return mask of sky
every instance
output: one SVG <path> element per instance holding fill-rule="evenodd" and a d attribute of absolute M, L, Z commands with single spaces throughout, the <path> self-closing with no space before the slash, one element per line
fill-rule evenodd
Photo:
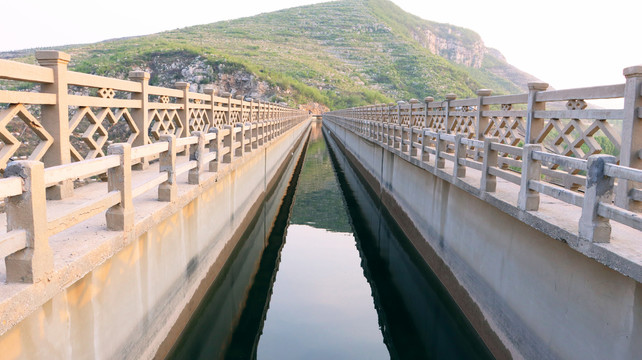
<path fill-rule="evenodd" d="M 469 28 L 480 34 L 486 46 L 500 50 L 511 64 L 559 89 L 624 83 L 622 71 L 625 67 L 642 64 L 642 1 L 638 0 L 533 0 L 529 1 L 481 0 L 392 0 L 401 8 L 425 19 Z M 56 1 L 46 0 L 23 0 L 19 1 L 6 1 L 2 4 L 3 18 L 0 22 L 0 51 L 94 42 L 121 37 L 149 34 L 189 26 L 254 15 L 286 8 L 321 2 L 320 0 L 250 0 L 234 1 L 208 0 L 184 0 L 173 6 L 166 6 L 164 1 L 132 0 L 113 0 L 102 2 L 71 0 Z"/>

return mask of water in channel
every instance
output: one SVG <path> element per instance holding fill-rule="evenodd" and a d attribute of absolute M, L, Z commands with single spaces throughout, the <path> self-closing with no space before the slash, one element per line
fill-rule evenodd
<path fill-rule="evenodd" d="M 282 203 L 276 221 L 268 237 L 265 233 L 265 225 L 259 221 L 248 230 L 201 304 L 168 357 L 179 359 L 439 359 L 486 359 L 492 356 L 445 290 L 398 227 L 352 169 L 340 152 L 329 149 L 321 130 L 321 122 L 314 122 L 303 163 L 298 165 Z M 277 189 L 261 210 L 268 218 L 283 191 Z"/>

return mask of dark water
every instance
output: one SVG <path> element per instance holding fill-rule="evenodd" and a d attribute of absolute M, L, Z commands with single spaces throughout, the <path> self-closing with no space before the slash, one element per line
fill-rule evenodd
<path fill-rule="evenodd" d="M 248 229 L 247 238 L 239 244 L 234 257 L 212 287 L 171 354 L 170 358 L 199 359 L 225 358 L 237 359 L 491 359 L 489 352 L 436 278 L 376 199 L 366 189 L 340 153 L 330 151 L 320 130 L 320 123 L 315 123 L 301 170 L 296 172 L 280 211 L 274 229 L 267 237 L 259 231 Z M 266 219 L 272 217 L 269 204 L 265 209 Z"/>

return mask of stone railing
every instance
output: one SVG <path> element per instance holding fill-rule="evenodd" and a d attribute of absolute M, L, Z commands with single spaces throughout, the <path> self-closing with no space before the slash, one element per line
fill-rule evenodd
<path fill-rule="evenodd" d="M 94 216 L 106 211 L 106 227 L 111 230 L 129 232 L 134 224 L 133 198 L 158 187 L 158 201 L 173 201 L 177 195 L 176 177 L 187 172 L 189 184 L 199 184 L 204 171 L 216 172 L 221 167 L 266 144 L 306 118 L 308 113 L 276 104 L 214 95 L 213 89 L 206 89 L 204 94 L 190 92 L 188 83 L 176 83 L 176 89 L 149 86 L 149 73 L 132 71 L 129 81 L 67 71 L 69 56 L 59 51 L 37 51 L 36 57 L 41 67 L 0 59 L 0 79 L 6 79 L 9 87 L 14 83 L 30 89 L 39 87 L 39 92 L 0 90 L 0 168 L 6 177 L 0 181 L 0 198 L 5 198 L 7 232 L 0 234 L 0 258 L 5 258 L 7 282 L 35 282 L 53 269 L 52 252 L 48 242 L 49 237 Z M 47 199 L 59 200 L 73 196 L 75 181 L 97 176 L 107 180 L 107 194 L 98 194 L 90 201 L 78 205 L 52 219 L 47 217 Z M 18 130 L 8 128 L 8 123 L 17 121 L 24 124 L 22 131 L 30 130 L 40 142 L 26 156 L 27 160 L 11 161 L 20 149 L 28 146 L 27 141 L 14 135 Z M 132 183 L 132 171 L 148 168 L 149 162 L 156 160 L 159 165 L 158 175 L 141 183 Z M 177 154 L 187 157 L 186 161 L 177 162 Z M 109 132 L 120 127 L 120 133 Z M 73 90 L 84 95 L 69 94 Z"/>
<path fill-rule="evenodd" d="M 580 238 L 593 242 L 609 242 L 611 232 L 610 219 L 642 232 L 642 89 L 642 65 L 624 69 L 626 84 L 545 92 L 548 85 L 541 83 L 529 83 L 529 93 L 517 95 L 491 96 L 491 90 L 479 90 L 478 98 L 458 100 L 450 93 L 443 102 L 428 98 L 422 103 L 414 99 L 396 104 L 368 106 L 325 113 L 324 119 L 335 122 L 365 138 L 415 161 L 423 167 L 436 173 L 444 172 L 447 159 L 452 165 L 452 177 L 453 183 L 466 176 L 467 169 L 474 169 L 480 172 L 478 192 L 494 193 L 497 189 L 497 177 L 519 186 L 517 205 L 523 211 L 539 210 L 541 193 L 581 208 L 581 216 L 578 229 Z M 623 109 L 587 109 L 586 100 L 623 98 Z M 601 154 L 608 146 L 614 155 Z"/>

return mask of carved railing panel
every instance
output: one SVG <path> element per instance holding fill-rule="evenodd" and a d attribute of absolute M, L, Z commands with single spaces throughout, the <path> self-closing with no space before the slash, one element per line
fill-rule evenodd
<path fill-rule="evenodd" d="M 210 125 L 210 120 L 206 110 L 204 109 L 190 109 L 189 125 L 189 129 L 190 133 L 193 131 L 197 131 L 208 132 Z"/>
<path fill-rule="evenodd" d="M 446 111 L 444 107 L 436 107 L 430 109 L 428 113 L 427 124 L 427 128 L 434 132 L 447 131 L 447 118 Z"/>
<path fill-rule="evenodd" d="M 183 123 L 179 115 L 177 110 L 151 110 L 149 115 L 150 123 L 150 133 L 153 137 L 154 140 L 159 140 L 162 135 L 174 135 L 181 134 L 183 129 Z"/>
<path fill-rule="evenodd" d="M 9 161 L 13 158 L 24 158 L 30 160 L 40 160 L 53 142 L 53 138 L 46 130 L 34 114 L 30 111 L 32 106 L 28 107 L 22 104 L 12 104 L 0 110 L 0 139 L 1 143 L 0 154 L 0 169 L 4 169 Z"/>
<path fill-rule="evenodd" d="M 456 108 L 452 115 L 453 119 L 452 123 L 450 127 L 450 131 L 458 134 L 462 134 L 469 138 L 474 138 L 477 131 L 475 127 L 475 121 L 477 112 L 477 108 L 474 106 L 461 106 L 463 107 Z"/>
<path fill-rule="evenodd" d="M 214 116 L 212 120 L 212 126 L 218 127 L 219 126 L 226 124 L 226 115 L 225 111 L 214 111 Z"/>
<path fill-rule="evenodd" d="M 72 111 L 71 118 L 69 122 L 70 140 L 70 150 L 71 156 L 74 161 L 80 161 L 105 156 L 108 145 L 117 142 L 126 142 L 131 144 L 138 135 L 139 131 L 130 113 L 129 109 L 125 108 L 102 108 L 82 107 Z"/>
<path fill-rule="evenodd" d="M 526 120 L 523 116 L 519 116 L 519 113 L 511 111 L 513 106 L 509 104 L 503 104 L 498 114 L 489 117 L 488 126 L 481 131 L 484 137 L 496 137 L 500 143 L 515 146 L 524 142 Z"/>
<path fill-rule="evenodd" d="M 425 105 L 418 105 L 416 100 L 385 106 L 365 107 L 334 112 L 337 116 L 363 121 L 411 125 L 433 133 L 445 133 L 444 138 L 450 139 L 459 134 L 465 139 L 471 139 L 464 148 L 459 148 L 459 154 L 478 162 L 485 156 L 480 146 L 485 138 L 491 138 L 499 144 L 520 148 L 528 144 L 539 144 L 544 151 L 567 158 L 585 160 L 594 155 L 605 154 L 614 156 L 617 164 L 642 170 L 642 105 L 642 94 L 639 87 L 642 82 L 642 67 L 625 68 L 626 84 L 576 89 L 547 91 L 548 85 L 544 83 L 529 83 L 529 93 L 524 94 L 491 96 L 492 92 L 487 89 L 478 90 L 478 98 L 459 99 L 453 94 L 447 94 L 444 101 L 434 101 L 433 97 L 426 97 Z M 585 170 L 570 161 L 551 161 L 543 160 L 541 173 L 546 181 L 579 193 L 584 192 L 586 180 Z M 618 184 L 616 202 L 637 211 L 642 210 L 642 183 L 624 178 Z M 518 173 L 522 171 L 522 154 L 496 144 L 497 166 L 506 171 Z M 624 104 L 623 108 L 607 109 L 591 106 L 591 100 L 622 99 Z M 444 153 L 452 154 L 457 149 L 452 141 L 444 143 Z M 434 136 L 422 140 L 435 151 Z M 387 133 L 383 132 L 377 136 L 385 137 Z"/>

